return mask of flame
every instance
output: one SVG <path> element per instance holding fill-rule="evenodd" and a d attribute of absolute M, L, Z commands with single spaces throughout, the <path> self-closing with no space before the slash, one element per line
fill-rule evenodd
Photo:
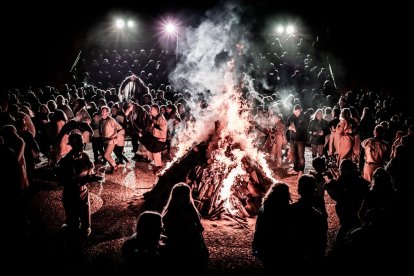
<path fill-rule="evenodd" d="M 216 136 L 211 143 L 215 143 L 218 145 L 209 152 L 211 162 L 205 179 L 210 185 L 214 185 L 217 192 L 213 204 L 222 204 L 226 212 L 234 214 L 238 211 L 232 200 L 234 191 L 233 186 L 242 178 L 248 174 L 244 168 L 246 160 L 252 161 L 256 167 L 259 167 L 272 182 L 276 182 L 265 158 L 265 154 L 259 150 L 255 144 L 256 137 L 251 131 L 251 115 L 248 103 L 241 95 L 240 84 L 235 81 L 234 60 L 227 61 L 227 69 L 224 74 L 222 82 L 219 87 L 221 91 L 215 91 L 212 97 L 209 101 L 210 105 L 206 109 L 195 115 L 194 120 L 188 121 L 180 134 L 171 142 L 175 152 L 173 160 L 166 165 L 164 172 L 173 164 L 177 161 L 194 146 L 208 139 L 209 135 L 215 133 Z M 219 130 L 215 129 L 215 121 L 219 121 Z"/>

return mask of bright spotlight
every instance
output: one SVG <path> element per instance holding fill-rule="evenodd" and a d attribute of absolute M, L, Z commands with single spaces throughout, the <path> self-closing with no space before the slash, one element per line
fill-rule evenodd
<path fill-rule="evenodd" d="M 284 27 L 282 26 L 278 26 L 276 29 L 276 30 L 278 34 L 282 34 L 284 31 Z"/>
<path fill-rule="evenodd" d="M 175 25 L 171 23 L 167 23 L 165 26 L 165 31 L 170 34 L 172 34 L 176 32 L 176 27 Z"/>
<path fill-rule="evenodd" d="M 293 34 L 295 31 L 294 27 L 291 25 L 289 25 L 286 29 L 286 33 L 289 34 Z"/>
<path fill-rule="evenodd" d="M 128 20 L 127 25 L 129 28 L 135 27 L 134 26 L 134 21 L 132 20 Z"/>
<path fill-rule="evenodd" d="M 120 29 L 124 28 L 125 24 L 125 21 L 122 19 L 117 19 L 115 23 L 116 27 Z"/>

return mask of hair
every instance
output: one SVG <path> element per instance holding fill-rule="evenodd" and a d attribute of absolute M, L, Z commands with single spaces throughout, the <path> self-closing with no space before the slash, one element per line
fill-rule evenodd
<path fill-rule="evenodd" d="M 316 115 L 320 112 L 323 117 L 323 113 L 324 114 L 322 109 L 317 109 L 313 114 L 311 117 L 312 120 L 316 119 Z"/>
<path fill-rule="evenodd" d="M 374 130 L 374 133 L 375 137 L 382 138 L 384 136 L 385 132 L 385 128 L 381 125 L 377 125 Z"/>
<path fill-rule="evenodd" d="M 58 121 L 61 120 L 65 122 L 69 121 L 68 120 L 67 115 L 60 109 L 56 109 L 54 113 L 54 114 L 53 118 L 56 123 Z"/>
<path fill-rule="evenodd" d="M 293 110 L 302 110 L 302 109 L 301 105 L 297 104 L 295 106 L 294 104 Z"/>
<path fill-rule="evenodd" d="M 171 191 L 169 198 L 162 213 L 162 216 L 165 216 L 167 212 L 171 211 L 171 210 L 175 211 L 180 210 L 187 207 L 191 207 L 195 210 L 197 210 L 194 204 L 191 194 L 191 190 L 189 186 L 185 183 L 184 182 L 180 182 L 176 184 L 175 184 Z M 198 215 L 198 210 L 197 213 Z"/>
<path fill-rule="evenodd" d="M 289 186 L 286 183 L 282 182 L 278 182 L 276 183 L 275 183 L 271 186 L 266 194 L 263 198 L 262 204 L 264 208 L 271 208 L 277 206 L 282 206 L 287 205 L 290 203 L 291 199 L 289 190 Z"/>
<path fill-rule="evenodd" d="M 152 104 L 151 106 L 151 110 L 153 108 L 157 110 L 158 114 L 160 112 L 160 108 L 158 104 Z"/>
<path fill-rule="evenodd" d="M 341 118 L 348 121 L 351 117 L 351 113 L 349 108 L 343 108 L 341 111 Z"/>
<path fill-rule="evenodd" d="M 324 111 L 324 113 L 325 115 L 332 114 L 332 109 L 330 107 L 326 107 Z"/>
<path fill-rule="evenodd" d="M 108 113 L 109 111 L 110 113 L 111 108 L 110 110 L 109 106 L 105 106 L 107 105 L 101 107 L 101 113 L 102 111 L 102 110 L 106 109 Z"/>

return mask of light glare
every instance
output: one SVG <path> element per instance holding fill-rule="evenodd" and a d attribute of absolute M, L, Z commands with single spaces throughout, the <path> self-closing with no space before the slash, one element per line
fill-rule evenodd
<path fill-rule="evenodd" d="M 176 29 L 176 27 L 171 23 L 167 23 L 169 24 L 166 24 L 165 28 L 167 33 L 171 33 L 169 34 L 175 33 Z"/>
<path fill-rule="evenodd" d="M 116 27 L 120 29 L 124 28 L 125 24 L 125 21 L 122 19 L 117 19 L 115 25 L 116 23 Z"/>
<path fill-rule="evenodd" d="M 282 26 L 278 26 L 276 30 L 278 34 L 282 34 L 284 31 L 284 27 Z"/>
<path fill-rule="evenodd" d="M 289 25 L 286 30 L 286 33 L 289 34 L 293 34 L 295 30 L 293 26 L 291 25 Z"/>

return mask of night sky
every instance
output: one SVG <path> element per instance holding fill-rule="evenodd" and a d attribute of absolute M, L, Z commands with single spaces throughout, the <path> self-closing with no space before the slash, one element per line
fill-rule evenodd
<path fill-rule="evenodd" d="M 126 11 L 136 14 L 149 25 L 165 15 L 187 15 L 185 24 L 196 24 L 198 15 L 203 15 L 206 10 L 214 6 L 220 1 L 150 1 L 144 7 L 141 1 L 116 1 L 117 4 L 100 3 L 95 5 L 66 1 L 46 6 L 33 3 L 29 4 L 14 3 L 1 10 L 1 20 L 3 32 L 2 45 L 3 53 L 2 60 L 7 72 L 2 81 L 3 87 L 18 86 L 25 86 L 31 83 L 44 83 L 49 80 L 57 82 L 63 81 L 78 52 L 84 45 L 84 39 L 92 28 L 113 10 Z M 301 19 L 315 33 L 322 34 L 329 39 L 328 47 L 341 62 L 346 69 L 346 77 L 353 84 L 364 85 L 369 84 L 373 87 L 380 87 L 399 92 L 405 87 L 405 79 L 410 76 L 401 67 L 408 62 L 409 55 L 408 30 L 408 8 L 398 5 L 380 5 L 361 7 L 357 3 L 353 4 L 347 1 L 318 4 L 308 0 L 306 4 L 298 2 L 287 4 L 270 1 L 240 1 L 258 27 L 270 17 L 281 14 Z M 24 61 L 27 65 L 23 66 Z"/>

